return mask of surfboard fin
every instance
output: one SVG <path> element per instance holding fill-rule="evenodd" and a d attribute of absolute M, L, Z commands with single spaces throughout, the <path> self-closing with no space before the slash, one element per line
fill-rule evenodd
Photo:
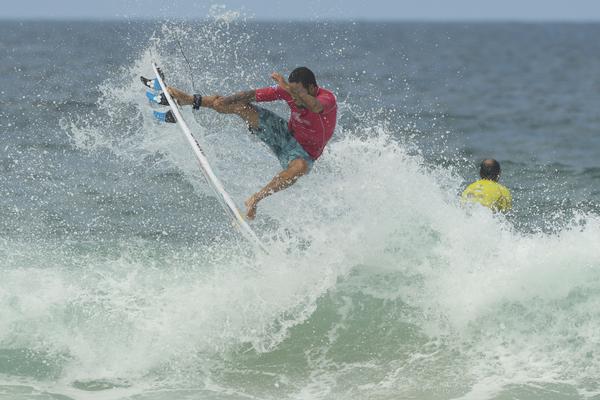
<path fill-rule="evenodd" d="M 176 120 L 174 115 L 172 111 L 170 110 L 164 112 L 157 111 L 153 111 L 154 118 L 161 122 L 172 123 L 176 123 Z"/>
<path fill-rule="evenodd" d="M 151 91 L 146 91 L 146 96 L 151 103 L 154 103 L 162 105 L 169 105 L 165 95 L 163 93 L 157 94 Z"/>
<path fill-rule="evenodd" d="M 142 76 L 140 76 L 140 79 L 143 84 L 147 87 L 152 90 L 159 91 L 161 90 L 160 83 L 159 85 L 158 79 L 149 79 Z"/>

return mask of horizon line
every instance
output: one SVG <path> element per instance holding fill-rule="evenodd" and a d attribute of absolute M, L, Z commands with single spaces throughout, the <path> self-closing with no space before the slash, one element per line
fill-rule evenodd
<path fill-rule="evenodd" d="M 496 18 L 492 17 L 480 18 L 423 18 L 419 17 L 411 18 L 323 18 L 316 19 L 302 18 L 285 19 L 271 18 L 241 17 L 230 22 L 234 22 L 283 23 L 392 23 L 515 23 L 534 24 L 545 23 L 578 24 L 589 24 L 600 23 L 600 18 L 596 19 L 556 19 L 512 18 Z M 119 16 L 105 17 L 83 16 L 64 16 L 60 17 L 36 16 L 28 16 L 10 17 L 0 16 L 0 21 L 5 22 L 164 22 L 168 21 L 187 22 L 206 22 L 215 21 L 215 18 L 210 18 L 168 17 L 164 18 Z"/>

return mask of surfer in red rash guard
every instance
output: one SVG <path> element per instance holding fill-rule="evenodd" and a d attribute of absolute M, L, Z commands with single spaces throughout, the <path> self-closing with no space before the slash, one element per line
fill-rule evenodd
<path fill-rule="evenodd" d="M 278 84 L 275 86 L 240 92 L 230 96 L 202 96 L 198 94 L 191 95 L 172 87 L 168 89 L 171 96 L 177 100 L 180 105 L 192 105 L 196 110 L 202 107 L 211 108 L 219 113 L 236 114 L 246 121 L 251 133 L 256 134 L 276 155 L 283 169 L 264 187 L 246 200 L 247 218 L 254 219 L 258 203 L 266 197 L 295 183 L 297 179 L 310 171 L 315 160 L 319 158 L 335 129 L 337 114 L 337 104 L 335 95 L 330 91 L 318 86 L 313 72 L 304 66 L 293 70 L 287 81 L 280 73 L 274 73 L 270 76 Z M 273 112 L 258 106 L 252 103 L 276 101 L 285 100 L 292 111 L 288 122 Z"/>

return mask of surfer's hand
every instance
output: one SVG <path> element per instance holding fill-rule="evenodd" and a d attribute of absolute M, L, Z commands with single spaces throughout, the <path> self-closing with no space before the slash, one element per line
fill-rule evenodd
<path fill-rule="evenodd" d="M 284 77 L 280 74 L 276 72 L 271 73 L 271 78 L 283 89 L 289 92 L 290 88 L 288 83 Z"/>
<path fill-rule="evenodd" d="M 255 218 L 257 209 L 258 200 L 255 193 L 255 195 L 253 195 L 245 201 L 245 205 L 247 209 L 247 211 L 246 216 L 248 220 L 252 220 Z"/>

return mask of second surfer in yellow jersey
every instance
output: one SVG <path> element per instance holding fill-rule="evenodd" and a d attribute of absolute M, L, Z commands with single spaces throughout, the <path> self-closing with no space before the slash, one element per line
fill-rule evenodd
<path fill-rule="evenodd" d="M 480 175 L 481 179 L 473 183 L 466 188 L 462 194 L 462 202 L 475 202 L 489 208 L 495 212 L 507 212 L 511 210 L 512 206 L 512 197 L 510 191 L 504 186 L 498 183 L 501 171 L 499 163 L 493 159 L 487 159 L 482 161 L 480 168 Z"/>

